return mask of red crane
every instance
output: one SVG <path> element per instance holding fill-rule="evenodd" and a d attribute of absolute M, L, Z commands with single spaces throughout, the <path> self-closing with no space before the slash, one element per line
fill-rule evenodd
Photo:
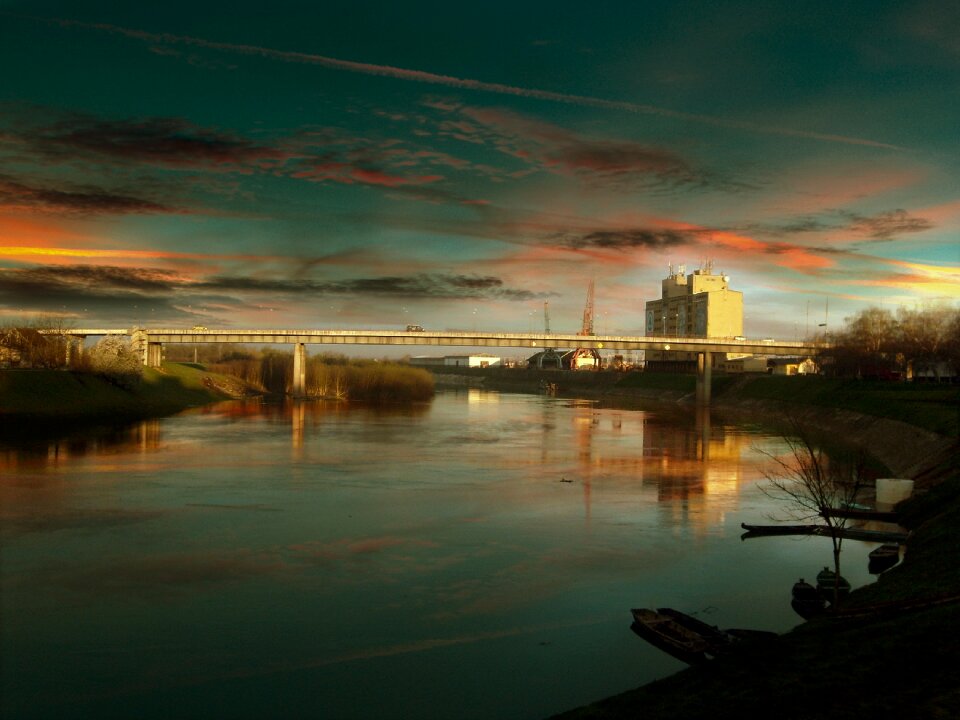
<path fill-rule="evenodd" d="M 570 368 L 574 370 L 578 369 L 582 364 L 593 369 L 599 369 L 601 366 L 601 358 L 597 349 L 587 348 L 577 348 L 571 356 Z M 593 279 L 589 283 L 586 303 L 583 315 L 583 321 L 581 330 L 577 335 L 586 336 L 594 336 L 594 290 L 595 284 Z M 581 363 L 579 358 L 588 358 L 592 361 L 588 363 Z"/>

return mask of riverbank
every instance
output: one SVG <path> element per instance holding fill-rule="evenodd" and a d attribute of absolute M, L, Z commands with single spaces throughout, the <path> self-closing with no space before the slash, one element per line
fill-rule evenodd
<path fill-rule="evenodd" d="M 203 367 L 185 363 L 164 363 L 163 368 L 144 368 L 141 382 L 129 386 L 117 383 L 102 375 L 61 370 L 0 370 L 0 420 L 7 422 L 33 421 L 38 422 L 68 422 L 83 419 L 100 419 L 121 420 L 157 417 L 178 412 L 187 408 L 250 395 L 246 385 L 230 377 L 208 372 Z"/>
<path fill-rule="evenodd" d="M 960 621 L 960 450 L 957 440 L 957 387 L 862 383 L 816 378 L 723 379 L 715 388 L 714 411 L 721 416 L 769 424 L 788 411 L 866 449 L 901 476 L 915 478 L 917 493 L 899 507 L 902 525 L 912 531 L 904 560 L 870 584 L 851 593 L 842 616 L 814 620 L 768 642 L 744 646 L 726 658 L 685 670 L 659 681 L 557 716 L 566 720 L 593 719 L 616 720 L 641 716 L 648 720 L 739 718 L 762 714 L 785 718 L 909 717 L 914 718 L 960 717 L 960 700 L 956 667 L 960 666 L 960 646 L 951 638 Z"/>

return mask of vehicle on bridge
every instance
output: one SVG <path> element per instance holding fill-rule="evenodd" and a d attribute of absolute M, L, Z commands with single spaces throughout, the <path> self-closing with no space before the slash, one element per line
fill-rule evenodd
<path fill-rule="evenodd" d="M 406 325 L 406 332 L 423 332 L 424 328 L 419 325 Z"/>

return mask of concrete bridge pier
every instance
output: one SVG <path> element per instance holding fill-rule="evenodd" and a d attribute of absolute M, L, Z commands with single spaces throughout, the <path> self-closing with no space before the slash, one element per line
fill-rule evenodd
<path fill-rule="evenodd" d="M 82 357 L 83 351 L 83 346 L 84 338 L 68 335 L 65 338 L 65 345 L 66 365 L 70 367 L 74 354 L 78 359 Z"/>
<path fill-rule="evenodd" d="M 291 392 L 294 397 L 304 397 L 306 394 L 306 348 L 304 343 L 294 343 L 293 366 L 293 374 Z"/>
<path fill-rule="evenodd" d="M 156 342 L 148 342 L 146 346 L 146 361 L 145 365 L 148 367 L 157 368 L 161 367 L 162 361 L 162 343 Z"/>
<path fill-rule="evenodd" d="M 709 405 L 711 397 L 711 384 L 712 356 L 712 352 L 702 352 L 697 355 L 696 401 L 698 405 Z"/>

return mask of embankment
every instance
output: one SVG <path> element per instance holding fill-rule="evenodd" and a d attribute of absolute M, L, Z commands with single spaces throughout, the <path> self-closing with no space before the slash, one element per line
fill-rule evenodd
<path fill-rule="evenodd" d="M 191 407 L 247 395 L 247 388 L 233 378 L 206 372 L 199 366 L 166 362 L 162 369 L 145 368 L 140 382 L 129 385 L 111 380 L 108 376 L 60 370 L 7 370 L 0 372 L 0 420 L 7 422 L 31 421 L 40 422 L 68 422 L 86 419 L 95 420 L 100 419 L 119 420 L 163 416 Z"/>
<path fill-rule="evenodd" d="M 832 431 L 839 440 L 862 446 L 899 475 L 917 480 L 917 493 L 898 507 L 902 525 L 912 531 L 903 561 L 848 597 L 841 614 L 809 621 L 770 641 L 745 644 L 728 656 L 561 715 L 564 720 L 591 719 L 699 720 L 769 716 L 783 719 L 912 718 L 960 717 L 960 698 L 956 668 L 960 666 L 960 645 L 952 639 L 960 620 L 960 449 L 957 438 L 958 388 L 804 378 L 722 379 L 716 387 L 714 412 L 723 417 L 776 427 L 791 416 Z"/>

